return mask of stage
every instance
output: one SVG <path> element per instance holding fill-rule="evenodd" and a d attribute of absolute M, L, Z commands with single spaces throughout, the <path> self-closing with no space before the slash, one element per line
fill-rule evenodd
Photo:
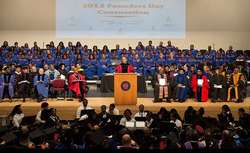
<path fill-rule="evenodd" d="M 235 118 L 238 119 L 238 115 L 237 113 L 238 109 L 242 107 L 248 112 L 250 111 L 250 97 L 246 99 L 244 103 L 222 102 L 212 103 L 209 101 L 205 103 L 200 103 L 196 102 L 192 99 L 187 100 L 185 103 L 171 102 L 173 103 L 153 103 L 151 98 L 138 98 L 137 105 L 119 105 L 116 107 L 120 110 L 120 114 L 122 114 L 124 110 L 128 108 L 132 110 L 133 114 L 134 114 L 138 111 L 138 107 L 141 103 L 145 105 L 145 110 L 149 110 L 155 112 L 159 111 L 160 107 L 164 107 L 168 110 L 175 107 L 180 114 L 182 118 L 184 113 L 184 112 L 188 106 L 193 106 L 196 110 L 203 106 L 205 109 L 205 116 L 217 117 L 217 115 L 221 110 L 221 106 L 225 104 L 229 105 Z M 35 115 L 40 109 L 41 104 L 31 100 L 27 100 L 24 104 L 20 99 L 15 99 L 10 103 L 6 98 L 0 105 L 0 115 L 5 116 L 9 114 L 12 109 L 15 105 L 22 104 L 23 112 L 27 116 Z M 76 99 L 73 101 L 60 100 L 52 99 L 48 100 L 50 107 L 56 108 L 58 114 L 61 119 L 66 120 L 71 120 L 75 118 L 76 110 L 80 103 Z M 114 102 L 114 98 L 110 97 L 93 97 L 89 98 L 88 97 L 89 105 L 98 112 L 100 111 L 100 105 L 108 105 Z"/>

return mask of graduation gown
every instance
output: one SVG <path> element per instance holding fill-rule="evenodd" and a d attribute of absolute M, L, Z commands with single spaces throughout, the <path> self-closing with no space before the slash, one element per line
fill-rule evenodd
<path fill-rule="evenodd" d="M 44 97 L 47 98 L 48 96 L 48 90 L 49 82 L 49 78 L 45 73 L 44 75 L 40 76 L 42 75 L 36 75 L 34 78 L 34 85 L 36 88 L 39 95 Z M 42 82 L 39 82 L 40 81 Z"/>
<path fill-rule="evenodd" d="M 186 100 L 187 96 L 188 88 L 188 79 L 186 75 L 184 74 L 180 75 L 179 73 L 176 77 L 175 81 L 176 89 L 176 98 L 180 100 Z M 179 87 L 176 85 L 181 84 L 182 86 L 183 87 Z"/>
<path fill-rule="evenodd" d="M 4 92 L 4 88 L 8 88 L 8 93 L 11 98 L 14 96 L 14 89 L 15 83 L 15 79 L 14 75 L 5 74 L 1 74 L 3 75 L 0 75 L 0 99 L 2 99 L 4 95 L 3 96 Z"/>
<path fill-rule="evenodd" d="M 17 88 L 18 96 L 20 97 L 22 96 L 23 98 L 28 97 L 30 93 L 30 89 L 31 81 L 32 79 L 30 74 L 28 73 L 23 73 L 17 77 L 16 80 Z"/>
<path fill-rule="evenodd" d="M 244 84 L 242 80 L 240 80 L 240 78 L 242 74 L 240 73 L 236 74 L 232 74 L 230 78 L 229 83 L 230 87 L 228 89 L 228 94 L 227 101 L 230 101 L 232 97 L 233 94 L 236 100 L 240 100 L 238 99 L 242 100 L 243 97 L 242 92 L 242 91 L 246 90 L 246 86 Z"/>
<path fill-rule="evenodd" d="M 157 74 L 156 76 L 155 74 L 154 81 L 154 96 L 157 101 L 160 97 L 161 99 L 163 98 L 167 98 L 171 97 L 169 95 L 169 80 L 167 76 L 167 74 Z M 165 79 L 165 85 L 161 85 L 159 84 L 160 80 L 161 79 Z"/>
<path fill-rule="evenodd" d="M 127 73 L 134 73 L 134 69 L 132 65 L 129 64 L 125 67 L 127 67 L 127 72 L 124 72 Z M 116 67 L 115 71 L 117 72 L 115 73 L 124 73 L 123 71 L 123 67 L 120 63 L 120 65 Z"/>
<path fill-rule="evenodd" d="M 199 77 L 198 75 L 193 75 L 192 80 L 192 89 L 195 94 L 196 99 L 199 101 L 201 100 L 202 102 L 206 102 L 208 99 L 208 92 L 209 86 L 207 77 L 203 75 Z M 198 86 L 198 79 L 204 80 L 203 81 L 202 86 L 200 86 L 202 87 Z"/>
<path fill-rule="evenodd" d="M 86 91 L 86 84 L 85 77 L 82 75 L 78 73 L 79 74 L 73 73 L 75 74 L 71 74 L 69 77 L 69 90 L 73 91 L 76 95 L 78 97 L 82 95 L 84 98 Z M 82 86 L 80 88 L 80 84 Z M 82 90 L 81 92 L 81 88 L 82 87 Z M 82 81 L 77 81 L 80 80 Z"/>
<path fill-rule="evenodd" d="M 226 93 L 225 95 L 226 89 L 225 91 L 226 87 L 226 79 L 223 75 L 219 74 L 213 74 L 215 75 L 211 76 L 210 82 L 211 86 L 210 85 L 211 89 L 211 96 L 212 100 L 219 100 L 217 99 L 225 100 L 226 98 Z"/>

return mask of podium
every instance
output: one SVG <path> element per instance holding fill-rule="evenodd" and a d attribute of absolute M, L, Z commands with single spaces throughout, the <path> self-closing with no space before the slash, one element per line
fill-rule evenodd
<path fill-rule="evenodd" d="M 115 103 L 118 105 L 136 105 L 137 103 L 137 74 L 131 73 L 115 73 L 114 76 L 114 95 Z"/>

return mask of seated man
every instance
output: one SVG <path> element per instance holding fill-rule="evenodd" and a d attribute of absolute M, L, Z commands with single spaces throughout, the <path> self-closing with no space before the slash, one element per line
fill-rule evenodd
<path fill-rule="evenodd" d="M 23 98 L 23 102 L 25 102 L 26 97 L 28 97 L 30 93 L 30 90 L 32 79 L 31 75 L 29 74 L 28 67 L 23 67 L 23 70 L 20 76 L 18 77 L 16 77 L 17 89 L 17 90 L 19 97 L 22 97 Z"/>
<path fill-rule="evenodd" d="M 15 75 L 11 74 L 11 69 L 10 71 L 9 67 L 5 67 L 4 66 L 3 71 L 4 69 L 3 74 L 0 74 L 0 102 L 6 97 L 8 97 L 11 102 L 14 95 L 14 90 L 15 86 L 14 88 L 15 82 L 14 76 Z"/>
<path fill-rule="evenodd" d="M 159 68 L 159 72 L 156 76 L 155 80 L 154 95 L 155 99 L 154 97 L 154 102 L 163 101 L 163 99 L 166 99 L 167 102 L 170 102 L 169 94 L 168 90 L 169 92 L 169 83 L 167 75 L 166 75 L 163 67 L 161 67 Z"/>
<path fill-rule="evenodd" d="M 147 112 L 144 111 L 144 106 L 145 105 L 141 104 L 139 106 L 139 112 L 136 113 L 134 117 L 146 117 L 147 116 Z"/>
<path fill-rule="evenodd" d="M 90 110 L 94 109 L 90 107 L 88 105 L 88 100 L 87 99 L 83 99 L 81 102 L 81 104 L 78 108 L 76 114 L 76 119 L 80 119 L 81 118 L 81 114 L 82 110 Z"/>
<path fill-rule="evenodd" d="M 49 78 L 45 73 L 44 75 L 44 71 L 43 68 L 39 68 L 38 75 L 37 74 L 34 78 L 34 85 L 37 91 L 38 95 L 38 102 L 41 102 L 45 97 L 45 99 L 48 98 L 48 90 L 49 82 Z"/>
<path fill-rule="evenodd" d="M 111 115 L 119 115 L 119 111 L 116 107 L 115 109 L 115 104 L 113 103 L 114 104 L 110 104 L 109 108 L 106 110 L 108 114 L 109 113 Z"/>
<path fill-rule="evenodd" d="M 74 72 L 74 73 L 69 76 L 69 85 L 68 85 L 70 93 L 71 91 L 78 97 L 79 97 L 80 100 L 83 100 L 86 94 L 86 83 L 85 76 L 84 76 L 78 72 L 78 71 L 75 67 Z"/>
<path fill-rule="evenodd" d="M 133 73 L 134 71 L 134 69 L 132 65 L 128 64 L 127 58 L 126 57 L 122 57 L 122 61 L 120 65 L 116 67 L 116 73 Z"/>
<path fill-rule="evenodd" d="M 212 102 L 220 101 L 224 101 L 226 97 L 225 91 L 226 87 L 226 78 L 219 72 L 219 68 L 218 66 L 215 70 L 215 73 L 212 75 L 211 80 L 211 90 L 210 90 L 211 92 Z"/>
<path fill-rule="evenodd" d="M 230 78 L 229 85 L 230 83 L 230 87 L 228 89 L 228 94 L 227 101 L 231 101 L 230 100 L 238 102 L 243 102 L 244 94 L 243 94 L 246 89 L 246 85 L 244 85 L 246 81 L 244 80 L 244 76 L 239 72 L 239 68 L 235 68 L 233 73 Z M 234 98 L 233 96 L 234 94 Z"/>

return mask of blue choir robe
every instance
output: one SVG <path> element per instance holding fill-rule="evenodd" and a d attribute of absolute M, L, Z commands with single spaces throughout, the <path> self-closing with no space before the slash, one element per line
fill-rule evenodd
<path fill-rule="evenodd" d="M 155 50 L 155 46 L 151 45 L 147 45 L 149 46 L 146 46 L 146 50 L 148 51 L 151 50 L 151 51 Z"/>
<path fill-rule="evenodd" d="M 176 95 L 177 99 L 181 100 L 185 100 L 187 99 L 188 87 L 189 83 L 188 82 L 188 77 L 184 74 L 178 74 L 176 77 L 175 81 L 176 89 L 177 89 L 176 91 Z M 178 84 L 181 84 L 181 87 L 178 87 Z"/>
<path fill-rule="evenodd" d="M 202 63 L 204 60 L 204 56 L 202 55 L 197 54 L 195 57 L 198 63 Z"/>
<path fill-rule="evenodd" d="M 223 54 L 219 53 L 217 53 L 215 58 L 216 60 L 215 59 L 216 63 L 216 66 L 220 66 L 224 64 L 225 62 Z"/>
<path fill-rule="evenodd" d="M 166 60 L 166 64 L 169 65 L 176 63 L 176 61 L 173 57 L 173 59 L 167 58 Z"/>
<path fill-rule="evenodd" d="M 10 47 L 4 47 L 6 48 L 1 48 L 2 50 L 2 55 L 5 56 L 7 55 L 5 54 L 8 54 L 10 50 Z"/>
<path fill-rule="evenodd" d="M 163 58 L 159 58 L 159 57 L 155 60 L 156 64 L 156 66 L 165 66 L 166 65 L 166 61 L 165 56 Z"/>
<path fill-rule="evenodd" d="M 191 51 L 191 55 L 194 56 L 196 56 L 198 52 L 198 50 L 194 49 L 193 50 L 189 50 Z"/>
<path fill-rule="evenodd" d="M 97 75 L 97 60 L 95 59 L 91 59 L 93 60 L 88 60 L 88 62 L 84 64 L 86 64 L 86 65 L 84 69 L 85 70 L 85 74 L 88 79 L 93 79 L 93 76 L 96 75 Z"/>
<path fill-rule="evenodd" d="M 145 58 L 143 62 L 144 74 L 145 77 L 148 77 L 149 75 L 154 76 L 155 74 L 155 61 L 151 58 L 149 59 Z"/>
<path fill-rule="evenodd" d="M 197 60 L 193 57 L 189 57 L 188 60 L 188 64 L 191 65 L 196 65 L 198 63 Z"/>
<path fill-rule="evenodd" d="M 97 73 L 100 78 L 102 77 L 104 73 L 112 73 L 111 62 L 109 59 L 100 59 L 99 61 L 98 59 L 97 67 L 98 65 L 97 69 Z"/>
<path fill-rule="evenodd" d="M 24 52 L 24 53 L 28 53 L 30 50 L 30 48 L 23 48 Z"/>
<path fill-rule="evenodd" d="M 31 63 L 35 65 L 37 66 L 35 67 L 42 68 L 43 67 L 42 60 L 42 59 L 38 57 L 35 57 L 31 59 Z"/>
<path fill-rule="evenodd" d="M 18 58 L 18 62 L 17 63 L 22 66 L 27 66 L 29 64 L 29 60 L 26 58 Z"/>
<path fill-rule="evenodd" d="M 6 76 L 5 78 L 5 74 L 1 74 L 0 77 L 0 99 L 4 98 L 3 97 L 4 91 L 4 87 L 5 85 L 8 86 L 9 97 L 10 95 L 11 99 L 14 95 L 15 78 L 14 74 L 10 75 L 6 75 Z"/>
<path fill-rule="evenodd" d="M 226 62 L 229 63 L 233 63 L 236 59 L 236 53 L 233 51 L 227 51 L 226 54 Z"/>
<path fill-rule="evenodd" d="M 60 64 L 65 64 L 65 68 L 68 72 L 70 70 L 71 66 L 71 59 L 69 58 L 65 58 L 67 59 L 62 59 L 60 60 Z"/>
<path fill-rule="evenodd" d="M 38 94 L 43 97 L 46 98 L 48 97 L 48 91 L 49 79 L 48 75 L 44 74 L 43 76 L 37 75 L 34 77 L 34 85 L 37 90 Z"/>
<path fill-rule="evenodd" d="M 55 60 L 52 56 L 52 58 L 45 58 L 44 62 L 45 60 L 45 64 L 51 65 L 49 64 L 55 64 Z"/>
<path fill-rule="evenodd" d="M 206 53 L 204 56 L 204 58 L 205 62 L 209 63 L 213 65 L 214 65 L 215 59 L 214 61 L 214 56 L 212 54 Z"/>
<path fill-rule="evenodd" d="M 88 50 L 84 51 L 83 50 L 82 57 L 85 58 L 89 58 L 89 54 Z"/>
<path fill-rule="evenodd" d="M 185 57 L 180 57 L 178 62 L 180 66 L 182 66 L 186 64 L 187 62 L 187 58 Z"/>
<path fill-rule="evenodd" d="M 137 58 L 132 58 L 129 63 L 133 66 L 136 73 L 138 73 L 142 74 L 142 69 L 143 71 L 142 64 L 142 60 L 140 58 L 136 59 Z"/>
<path fill-rule="evenodd" d="M 171 52 L 176 50 L 177 49 L 173 46 L 167 46 L 165 47 L 168 52 Z"/>

